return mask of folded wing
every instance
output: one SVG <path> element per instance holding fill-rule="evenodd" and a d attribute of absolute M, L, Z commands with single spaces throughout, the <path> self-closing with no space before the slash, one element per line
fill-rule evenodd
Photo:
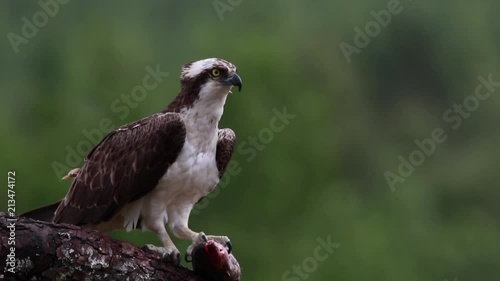
<path fill-rule="evenodd" d="M 124 205 L 140 198 L 154 189 L 171 164 L 175 161 L 183 146 L 186 134 L 184 123 L 178 113 L 164 113 L 154 115 L 116 129 L 106 136 L 88 155 L 85 162 L 78 175 L 74 180 L 68 193 L 58 206 L 54 218 L 54 223 L 68 223 L 77 225 L 96 224 L 111 219 Z"/>

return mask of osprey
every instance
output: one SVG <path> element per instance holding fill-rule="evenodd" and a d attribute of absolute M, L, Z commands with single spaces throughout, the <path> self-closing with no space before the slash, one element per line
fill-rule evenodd
<path fill-rule="evenodd" d="M 105 232 L 120 228 L 149 230 L 155 233 L 163 244 L 163 248 L 146 244 L 147 249 L 162 253 L 166 259 L 176 263 L 180 263 L 180 253 L 167 233 L 165 225 L 168 224 L 171 231 L 178 238 L 193 241 L 186 254 L 190 255 L 195 243 L 206 236 L 201 232 L 194 232 L 188 226 L 189 215 L 194 205 L 216 187 L 223 174 L 233 153 L 236 139 L 235 134 L 231 129 L 218 129 L 218 123 L 221 118 L 225 101 L 233 86 L 237 86 L 241 91 L 242 81 L 233 64 L 222 59 L 209 58 L 184 65 L 180 76 L 181 92 L 162 112 L 120 127 L 111 132 L 88 154 L 82 167 L 71 171 L 67 176 L 75 178 L 66 196 L 54 204 L 25 213 L 24 216 L 56 223 L 65 223 L 83 226 Z M 230 240 L 225 236 L 209 236 L 205 237 L 226 245 L 231 248 Z"/>

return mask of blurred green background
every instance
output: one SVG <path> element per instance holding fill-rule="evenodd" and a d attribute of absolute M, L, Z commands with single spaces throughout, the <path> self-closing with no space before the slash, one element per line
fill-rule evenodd
<path fill-rule="evenodd" d="M 220 128 L 231 127 L 236 133 L 240 147 L 233 157 L 241 169 L 220 192 L 197 208 L 190 221 L 192 229 L 230 236 L 243 270 L 243 280 L 419 280 L 499 280 L 500 247 L 499 158 L 500 86 L 454 129 L 442 115 L 475 93 L 479 75 L 500 82 L 500 31 L 498 17 L 500 1 L 401 1 L 391 20 L 370 38 L 367 46 L 360 48 L 347 59 L 339 46 L 343 42 L 355 47 L 356 26 L 362 30 L 374 20 L 373 14 L 398 3 L 387 1 L 247 1 L 71 1 L 63 6 L 30 38 L 11 44 L 13 33 L 22 36 L 23 16 L 32 22 L 34 14 L 43 10 L 37 2 L 8 0 L 0 2 L 0 81 L 1 171 L 5 182 L 9 169 L 17 172 L 16 209 L 18 213 L 61 199 L 70 185 L 69 181 L 62 182 L 54 167 L 56 162 L 68 169 L 78 167 L 67 162 L 68 149 L 90 151 L 83 143 L 90 141 L 83 132 L 97 130 L 102 119 L 109 118 L 115 127 L 157 112 L 169 103 L 179 91 L 180 66 L 187 62 L 208 57 L 222 57 L 236 64 L 244 83 L 243 91 L 229 96 Z M 442 128 L 447 136 L 412 174 L 390 188 L 384 173 L 398 173 L 399 155 L 406 159 L 417 147 L 414 141 L 431 138 L 434 128 Z M 126 115 L 113 110 L 112 104 L 142 82 L 147 65 L 171 73 Z M 276 111 L 285 108 L 294 118 L 261 147 L 252 146 L 248 138 L 264 136 Z M 153 234 L 137 232 L 114 232 L 113 236 L 138 244 L 159 243 Z M 341 245 L 323 262 L 314 257 L 317 240 L 328 238 Z M 1 196 L 0 209 L 6 210 L 6 182 Z M 189 243 L 177 241 L 178 246 L 183 253 Z M 302 275 L 294 271 L 294 266 L 301 267 Z"/>

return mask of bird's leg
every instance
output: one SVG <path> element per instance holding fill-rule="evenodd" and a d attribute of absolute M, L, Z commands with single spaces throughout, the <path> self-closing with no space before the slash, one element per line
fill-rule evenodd
<path fill-rule="evenodd" d="M 174 235 L 179 239 L 188 240 L 192 241 L 192 243 L 187 249 L 185 258 L 188 262 L 190 258 L 194 247 L 200 243 L 198 238 L 200 234 L 193 231 L 187 226 L 187 221 L 184 225 L 184 223 L 180 225 L 170 225 L 171 230 Z"/>
<path fill-rule="evenodd" d="M 143 249 L 150 252 L 159 253 L 164 261 L 178 265 L 180 264 L 181 259 L 181 255 L 179 251 L 171 239 L 166 231 L 163 225 L 163 231 L 156 232 L 158 237 L 162 243 L 164 247 L 160 247 L 150 244 L 146 244 Z"/>
<path fill-rule="evenodd" d="M 187 248 L 186 255 L 186 260 L 191 257 L 192 252 L 195 247 L 199 244 L 207 241 L 208 240 L 213 240 L 226 246 L 229 253 L 231 252 L 232 248 L 230 239 L 226 236 L 220 236 L 206 235 L 202 232 L 197 233 L 193 231 L 188 227 L 188 223 L 190 211 L 192 209 L 192 205 L 188 206 L 183 206 L 174 210 L 170 210 L 169 214 L 171 215 L 169 221 L 169 226 L 173 234 L 179 239 L 188 240 L 192 241 L 192 244 Z"/>

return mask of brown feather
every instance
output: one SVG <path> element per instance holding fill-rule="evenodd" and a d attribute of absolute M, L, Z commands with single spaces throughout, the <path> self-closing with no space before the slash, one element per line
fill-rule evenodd
<path fill-rule="evenodd" d="M 78 225 L 96 224 L 111 219 L 120 209 L 124 205 L 138 199 L 154 189 L 171 164 L 175 161 L 183 146 L 186 132 L 184 124 L 180 116 L 175 113 L 167 113 L 163 114 L 156 114 L 138 121 L 121 127 L 108 134 L 88 155 L 84 165 L 75 179 L 67 195 L 57 209 L 54 218 L 55 223 L 68 223 Z"/>
<path fill-rule="evenodd" d="M 234 151 L 236 140 L 236 136 L 233 130 L 227 128 L 225 129 L 220 129 L 218 133 L 218 140 L 216 154 L 216 159 L 217 167 L 219 171 L 219 177 L 222 178 Z"/>

